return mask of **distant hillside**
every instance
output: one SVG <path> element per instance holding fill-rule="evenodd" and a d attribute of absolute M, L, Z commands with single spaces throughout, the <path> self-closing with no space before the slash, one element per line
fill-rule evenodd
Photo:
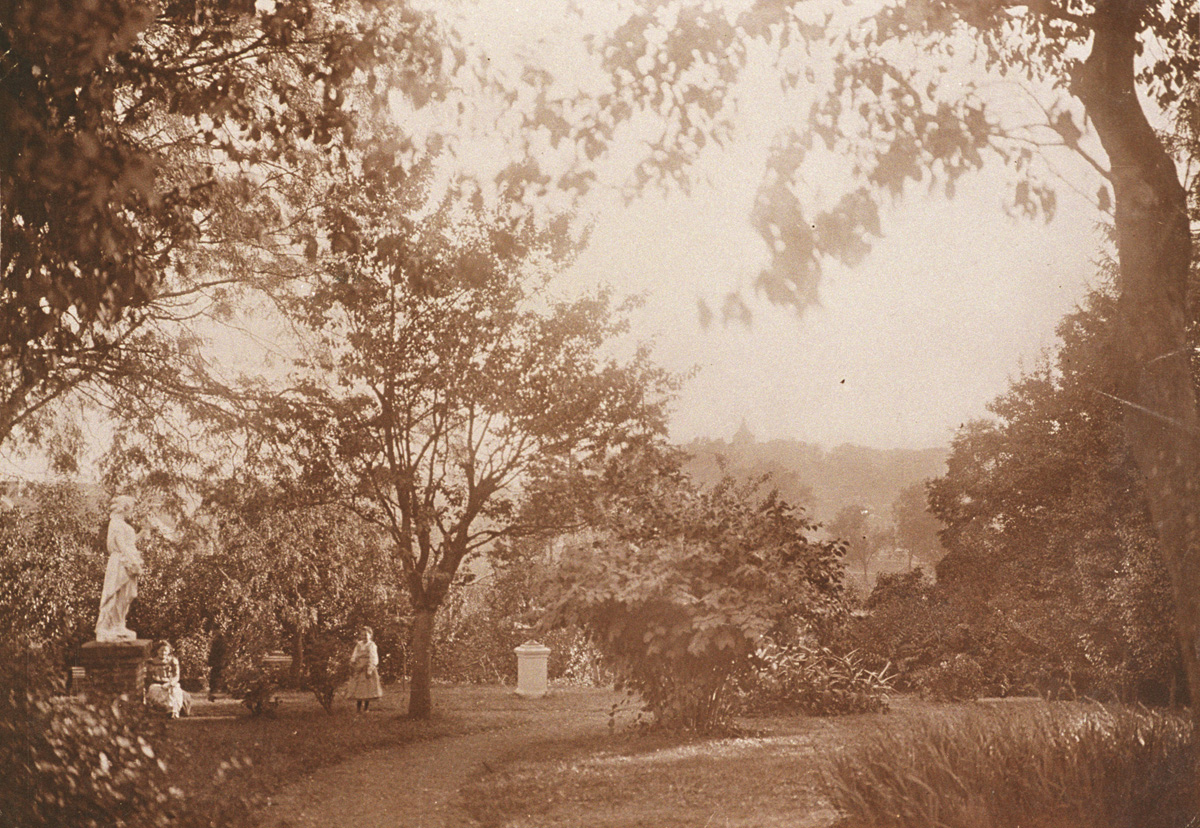
<path fill-rule="evenodd" d="M 943 474 L 949 451 L 945 448 L 914 450 L 882 450 L 846 444 L 827 451 L 818 446 L 792 440 L 757 441 L 744 427 L 731 441 L 697 439 L 682 447 L 693 456 L 686 468 L 693 477 L 702 483 L 714 483 L 722 476 L 722 461 L 726 472 L 741 478 L 771 473 L 776 486 L 787 499 L 805 506 L 815 519 L 827 523 L 843 506 L 860 505 L 871 510 L 881 521 L 890 522 L 892 505 L 901 490 L 910 485 Z"/>

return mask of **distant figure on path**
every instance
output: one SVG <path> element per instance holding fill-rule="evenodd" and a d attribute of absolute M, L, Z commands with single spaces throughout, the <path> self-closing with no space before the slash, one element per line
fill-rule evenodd
<path fill-rule="evenodd" d="M 372 641 L 373 631 L 370 627 L 363 626 L 360 630 L 350 661 L 351 675 L 347 689 L 347 695 L 356 700 L 357 712 L 367 712 L 371 700 L 382 698 L 382 690 L 378 670 L 379 659 L 376 644 Z"/>
<path fill-rule="evenodd" d="M 167 640 L 160 640 L 155 644 L 154 656 L 148 664 L 148 676 L 150 684 L 147 689 L 146 698 L 147 703 L 170 714 L 170 718 L 177 718 L 181 715 L 190 715 L 191 697 L 180 687 L 180 664 Z"/>
<path fill-rule="evenodd" d="M 143 560 L 137 548 L 138 536 L 127 520 L 135 502 L 131 496 L 121 495 L 113 499 L 107 532 L 106 547 L 109 555 L 107 563 L 98 619 L 96 626 L 96 639 L 102 642 L 134 641 L 137 634 L 126 626 L 126 617 L 131 604 L 137 593 L 137 579 L 143 570 Z"/>

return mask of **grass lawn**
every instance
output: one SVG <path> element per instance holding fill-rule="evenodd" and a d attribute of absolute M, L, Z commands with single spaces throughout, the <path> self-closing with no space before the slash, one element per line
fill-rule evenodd
<path fill-rule="evenodd" d="M 708 738 L 658 733 L 638 734 L 622 724 L 633 719 L 629 710 L 619 715 L 612 733 L 565 738 L 562 727 L 528 728 L 531 706 L 504 687 L 455 686 L 434 688 L 435 718 L 421 723 L 406 719 L 407 692 L 390 686 L 379 710 L 358 716 L 350 703 L 340 700 L 333 715 L 327 715 L 310 695 L 287 692 L 274 717 L 251 718 L 235 700 L 198 704 L 194 718 L 162 723 L 164 741 L 172 747 L 170 765 L 179 785 L 212 804 L 214 814 L 240 802 L 254 803 L 314 770 L 377 748 L 522 724 L 523 739 L 506 744 L 461 788 L 454 782 L 458 800 L 474 823 L 495 828 L 552 828 L 570 826 L 604 828 L 708 826 L 809 827 L 834 825 L 839 817 L 823 794 L 822 760 L 886 734 L 918 730 L 917 724 L 934 716 L 943 721 L 990 712 L 1009 718 L 1042 706 L 1038 703 L 940 705 L 895 698 L 890 713 L 823 718 L 796 716 L 742 721 L 747 737 Z M 608 690 L 576 688 L 537 701 L 540 722 L 553 723 L 607 709 L 619 696 Z M 438 756 L 461 767 L 476 767 L 478 756 Z M 222 775 L 221 765 L 237 757 L 250 763 Z M 461 739 L 444 743 L 448 752 Z"/>
<path fill-rule="evenodd" d="M 162 723 L 161 743 L 168 747 L 168 764 L 177 785 L 213 804 L 257 799 L 318 768 L 342 761 L 356 754 L 381 747 L 501 727 L 519 720 L 521 709 L 510 688 L 461 686 L 433 687 L 434 717 L 425 722 L 406 718 L 407 692 L 403 687 L 385 687 L 385 697 L 366 714 L 358 715 L 349 701 L 337 700 L 333 714 L 326 714 L 309 692 L 281 691 L 282 703 L 271 716 L 250 717 L 239 701 L 222 698 L 210 703 L 198 697 L 191 717 Z M 221 773 L 221 765 L 233 762 L 234 768 Z"/>
<path fill-rule="evenodd" d="M 901 729 L 928 715 L 960 716 L 968 705 L 936 705 L 899 698 L 890 713 L 821 718 L 801 716 L 743 721 L 753 737 L 706 739 L 664 735 L 629 735 L 539 746 L 532 749 L 515 750 L 503 767 L 479 777 L 463 791 L 469 814 L 481 824 L 493 828 L 550 828 L 587 825 L 591 828 L 726 826 L 797 828 L 834 825 L 839 817 L 822 794 L 821 759 L 884 730 Z"/>

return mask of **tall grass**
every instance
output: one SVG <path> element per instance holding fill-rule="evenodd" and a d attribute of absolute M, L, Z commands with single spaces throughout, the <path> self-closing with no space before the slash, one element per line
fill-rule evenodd
<path fill-rule="evenodd" d="M 883 730 L 830 759 L 824 775 L 828 797 L 848 818 L 849 824 L 886 828 L 1184 828 L 1193 824 L 1196 810 L 1190 722 L 1177 715 L 1136 709 L 1083 705 L 1040 707 L 1029 709 L 971 711 L 945 719 L 918 719 L 909 727 Z"/>

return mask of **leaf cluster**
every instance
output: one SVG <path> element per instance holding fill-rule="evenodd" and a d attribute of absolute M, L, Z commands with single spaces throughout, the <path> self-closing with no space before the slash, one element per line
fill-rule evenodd
<path fill-rule="evenodd" d="M 605 532 L 569 544 L 554 574 L 545 626 L 574 625 L 587 632 L 625 687 L 637 692 L 659 721 L 699 730 L 723 725 L 731 713 L 733 682 L 751 672 L 755 650 L 766 640 L 793 641 L 822 634 L 843 617 L 846 609 L 842 595 L 840 545 L 810 539 L 814 525 L 799 511 L 772 494 L 760 495 L 757 484 L 726 482 L 707 490 L 681 488 L 658 498 L 657 509 L 615 511 Z"/>
<path fill-rule="evenodd" d="M 928 668 L 962 653 L 979 662 L 992 690 L 1033 683 L 1035 689 L 1052 693 L 1116 694 L 1119 698 L 1169 699 L 1179 671 L 1167 574 L 1158 554 L 1141 479 L 1126 448 L 1113 365 L 1115 299 L 1102 290 L 1060 324 L 1062 347 L 1055 359 L 1023 374 L 991 406 L 998 419 L 968 424 L 954 440 L 946 474 L 928 484 L 929 508 L 946 525 L 940 536 L 948 553 L 938 565 L 938 585 L 924 610 L 915 604 L 916 594 L 895 603 L 895 622 L 913 630 L 894 629 L 882 639 L 909 642 L 907 655 Z M 963 626 L 963 635 L 939 640 L 931 631 L 949 623 Z M 930 638 L 921 645 L 916 630 L 924 629 Z"/>
<path fill-rule="evenodd" d="M 217 809 L 200 807 L 173 784 L 153 727 L 139 706 L 113 702 L 94 706 L 73 697 L 50 698 L 43 687 L 28 683 L 28 676 L 13 675 L 15 650 L 6 652 L 4 675 L 0 682 L 0 758 L 5 768 L 5 783 L 0 792 L 0 824 L 6 828 L 71 825 L 95 828 L 118 826 L 126 828 L 192 828 L 250 824 L 245 812 L 228 803 Z"/>

